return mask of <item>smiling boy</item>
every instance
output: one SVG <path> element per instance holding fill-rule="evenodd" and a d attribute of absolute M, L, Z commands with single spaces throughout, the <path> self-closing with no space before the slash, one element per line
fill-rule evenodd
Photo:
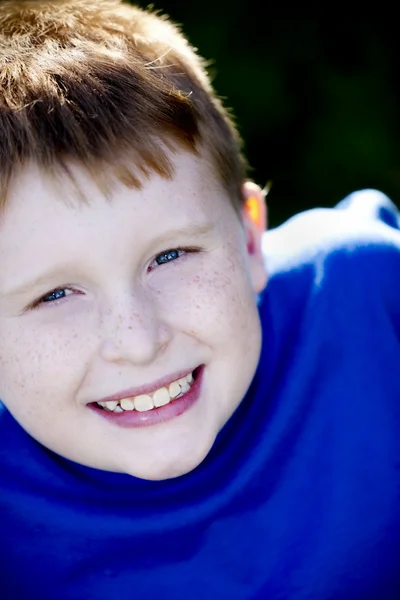
<path fill-rule="evenodd" d="M 400 301 L 396 280 L 400 262 L 399 215 L 389 200 L 375 191 L 356 194 L 333 210 L 314 210 L 263 236 L 263 192 L 245 178 L 245 166 L 235 128 L 212 90 L 202 63 L 172 23 L 160 17 L 114 1 L 10 2 L 0 5 L 0 169 L 1 191 L 0 242 L 0 522 L 0 566 L 2 598 L 75 599 L 284 598 L 292 599 L 398 598 L 400 587 L 399 377 Z"/>
<path fill-rule="evenodd" d="M 139 191 L 118 183 L 108 201 L 79 167 L 73 172 L 89 203 L 70 205 L 55 200 L 54 189 L 36 167 L 27 168 L 12 191 L 0 241 L 2 272 L 1 306 L 2 324 L 2 396 L 13 415 L 36 440 L 64 457 L 92 467 L 136 475 L 148 479 L 163 479 L 184 474 L 198 465 L 208 453 L 217 434 L 243 398 L 258 364 L 261 335 L 254 293 L 261 291 L 266 279 L 260 251 L 247 252 L 246 233 L 230 200 L 206 162 L 185 151 L 171 157 L 176 173 L 170 181 L 154 174 Z M 182 398 L 179 383 L 189 375 L 191 388 Z M 158 400 L 165 406 L 149 411 Z M 15 236 L 15 231 L 24 231 L 23 240 Z"/>

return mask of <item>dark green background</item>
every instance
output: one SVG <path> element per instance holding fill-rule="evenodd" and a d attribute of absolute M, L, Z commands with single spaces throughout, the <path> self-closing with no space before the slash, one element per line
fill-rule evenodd
<path fill-rule="evenodd" d="M 169 14 L 205 58 L 212 60 L 211 69 L 215 87 L 236 116 L 240 132 L 245 142 L 245 151 L 253 170 L 251 175 L 261 186 L 272 180 L 272 187 L 268 198 L 270 226 L 275 226 L 295 213 L 314 206 L 332 206 L 348 193 L 360 188 L 375 187 L 388 194 L 398 206 L 400 198 L 399 142 L 399 51 L 397 19 L 378 6 L 370 13 L 356 9 L 350 14 L 342 9 L 336 13 L 325 4 L 320 14 L 295 13 L 283 3 L 251 3 L 244 0 L 195 0 L 183 2 L 172 0 L 156 0 L 152 6 Z M 143 7 L 147 2 L 136 2 Z"/>

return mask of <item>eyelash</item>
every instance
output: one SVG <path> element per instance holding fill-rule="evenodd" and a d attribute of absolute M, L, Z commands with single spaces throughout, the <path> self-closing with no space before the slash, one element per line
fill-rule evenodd
<path fill-rule="evenodd" d="M 45 304 L 57 305 L 67 297 L 66 295 L 63 296 L 50 301 L 46 301 L 45 299 L 54 294 L 68 290 L 72 291 L 71 288 L 66 287 L 62 288 L 58 287 L 42 296 L 31 304 L 28 308 L 32 310 L 37 308 L 42 305 Z M 177 253 L 179 255 L 176 258 L 159 263 L 157 263 L 157 266 L 161 266 L 169 263 L 174 262 L 181 257 L 181 256 L 200 251 L 196 248 L 172 248 L 157 255 L 152 261 L 152 263 L 161 257 L 167 257 L 173 253 Z M 150 266 L 148 268 L 148 272 L 151 272 L 155 269 Z"/>

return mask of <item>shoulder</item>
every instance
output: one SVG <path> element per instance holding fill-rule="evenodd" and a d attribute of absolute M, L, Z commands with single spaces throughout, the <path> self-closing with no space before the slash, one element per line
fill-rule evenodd
<path fill-rule="evenodd" d="M 0 399 L 0 479 L 1 481 L 6 473 L 12 474 L 13 478 L 17 473 L 21 473 L 25 469 L 25 465 L 29 463 L 34 447 L 38 445 L 24 429 L 20 426 L 7 409 Z"/>
<path fill-rule="evenodd" d="M 263 249 L 269 278 L 267 286 L 260 298 L 260 310 L 264 321 L 271 315 L 275 328 L 288 325 L 294 330 L 301 324 L 318 321 L 318 314 L 324 322 L 338 316 L 342 328 L 345 320 L 346 326 L 375 321 L 389 321 L 396 331 L 396 336 L 400 335 L 400 287 L 397 283 L 400 271 L 400 217 L 398 209 L 386 196 L 376 190 L 365 190 L 352 194 L 332 209 L 314 209 L 297 215 L 281 226 L 267 233 L 263 240 Z"/>
<path fill-rule="evenodd" d="M 0 399 L 0 465 L 4 467 L 4 464 L 8 462 L 10 458 L 10 454 L 15 451 L 15 442 L 18 437 L 18 426 Z"/>
<path fill-rule="evenodd" d="M 266 233 L 263 239 L 263 250 L 268 270 L 270 275 L 297 268 L 334 255 L 337 259 L 361 256 L 384 255 L 400 256 L 400 214 L 393 202 L 378 190 L 363 190 L 354 193 L 347 197 L 334 208 L 317 208 L 298 214 L 279 227 Z"/>
<path fill-rule="evenodd" d="M 400 348 L 400 286 L 398 282 L 400 270 L 400 217 L 398 209 L 385 195 L 373 190 L 367 190 L 352 194 L 332 209 L 316 209 L 299 214 L 280 227 L 266 234 L 264 240 L 265 259 L 269 278 L 267 286 L 260 298 L 259 307 L 265 342 L 263 365 L 269 365 L 270 378 L 274 372 L 287 374 L 288 365 L 294 356 L 305 373 L 315 374 L 314 364 L 336 373 L 340 365 L 346 364 L 341 373 L 347 373 L 358 365 L 364 365 L 359 372 L 360 378 L 374 363 L 379 375 L 393 369 L 393 363 L 398 364 Z"/>

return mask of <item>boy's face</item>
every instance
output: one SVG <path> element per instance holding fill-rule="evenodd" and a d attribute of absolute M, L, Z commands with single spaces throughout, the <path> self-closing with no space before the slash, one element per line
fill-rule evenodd
<path fill-rule="evenodd" d="M 139 191 L 116 183 L 110 202 L 76 165 L 73 171 L 90 204 L 66 203 L 57 198 L 57 190 L 33 164 L 24 172 L 11 192 L 10 203 L 0 222 L 0 398 L 24 429 L 45 446 L 68 459 L 99 469 L 121 472 L 148 479 L 163 479 L 181 475 L 195 468 L 207 455 L 217 434 L 243 398 L 254 375 L 260 353 L 261 333 L 255 296 L 266 282 L 260 255 L 247 241 L 250 225 L 243 226 L 224 192 L 205 163 L 189 153 L 175 155 L 176 175 L 170 182 L 155 175 Z M 119 403 L 113 412 L 92 403 L 117 395 L 128 399 L 125 412 Z M 169 384 L 194 370 L 190 391 Z M 149 409 L 149 403 L 167 403 L 159 408 Z M 180 397 L 171 400 L 180 388 Z"/>

